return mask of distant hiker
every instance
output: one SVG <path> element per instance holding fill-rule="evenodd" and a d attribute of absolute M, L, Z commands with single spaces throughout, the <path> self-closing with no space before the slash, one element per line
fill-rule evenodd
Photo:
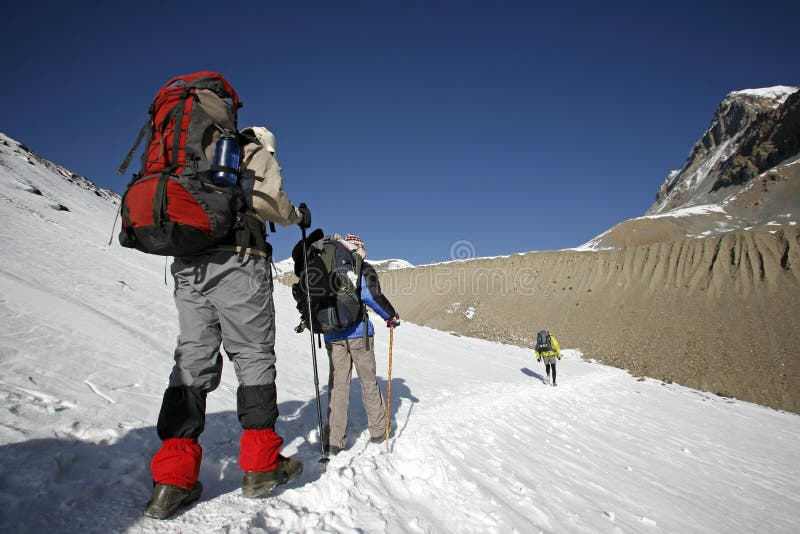
<path fill-rule="evenodd" d="M 275 137 L 264 128 L 250 128 L 239 134 L 236 129 L 236 113 L 241 105 L 233 88 L 217 73 L 203 72 L 170 80 L 157 95 L 142 133 L 148 133 L 141 171 L 133 177 L 122 201 L 123 226 L 120 243 L 148 253 L 173 256 L 174 297 L 178 312 L 179 332 L 173 367 L 158 416 L 157 431 L 162 444 L 151 461 L 154 488 L 144 514 L 161 520 L 173 516 L 179 507 L 198 500 L 202 490 L 199 475 L 202 453 L 198 438 L 204 429 L 207 394 L 219 386 L 223 363 L 220 348 L 222 344 L 238 378 L 237 413 L 243 432 L 240 442 L 239 464 L 244 473 L 241 495 L 252 498 L 265 496 L 277 485 L 296 479 L 302 472 L 302 463 L 279 454 L 283 440 L 273 429 L 278 415 L 275 379 L 275 325 L 270 245 L 266 241 L 266 222 L 310 227 L 311 215 L 307 207 L 292 205 L 281 187 L 280 167 L 275 156 Z M 268 209 L 260 209 L 253 201 L 254 190 L 269 202 Z"/>
<path fill-rule="evenodd" d="M 548 330 L 542 330 L 537 333 L 537 340 L 535 350 L 537 363 L 544 359 L 546 371 L 546 377 L 545 384 L 551 384 L 556 387 L 556 361 L 561 359 L 560 345 L 554 335 L 553 337 Z M 552 371 L 552 382 L 550 382 L 551 378 L 551 369 Z"/>
<path fill-rule="evenodd" d="M 372 308 L 391 329 L 400 325 L 399 315 L 381 291 L 377 273 L 371 265 L 365 261 L 366 249 L 363 241 L 352 233 L 341 238 L 337 235 L 323 237 L 319 229 L 309 236 L 311 250 L 322 248 L 309 262 L 309 272 L 315 274 L 310 279 L 329 280 L 328 287 L 340 288 L 337 294 L 329 297 L 316 297 L 326 290 L 322 287 L 315 287 L 312 280 L 311 296 L 314 332 L 324 332 L 324 339 L 329 358 L 329 401 L 326 427 L 323 438 L 325 452 L 336 454 L 345 448 L 352 370 L 354 365 L 361 384 L 362 400 L 366 411 L 371 443 L 382 443 L 385 439 L 385 404 L 377 383 L 375 354 L 373 348 L 374 327 L 367 314 L 366 306 Z M 299 309 L 307 322 L 303 308 L 306 299 L 300 285 L 293 288 Z M 333 272 L 328 272 L 331 264 L 340 266 Z"/>

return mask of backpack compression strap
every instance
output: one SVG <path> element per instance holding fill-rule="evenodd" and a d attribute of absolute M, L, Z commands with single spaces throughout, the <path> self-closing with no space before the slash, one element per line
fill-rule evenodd
<path fill-rule="evenodd" d="M 196 91 L 188 86 L 187 85 L 182 92 L 178 103 L 176 106 L 177 111 L 173 131 L 173 143 L 171 155 L 173 160 L 166 172 L 174 172 L 178 167 L 180 163 L 179 151 L 181 146 L 181 135 L 184 131 L 183 126 L 183 119 L 186 109 L 186 101 L 190 93 Z M 184 159 L 186 159 L 186 155 L 184 153 Z"/>
<path fill-rule="evenodd" d="M 146 122 L 145 122 L 138 135 L 134 144 L 119 167 L 117 173 L 121 175 L 125 173 L 134 155 L 142 140 L 146 134 L 149 129 L 151 119 L 149 116 Z"/>

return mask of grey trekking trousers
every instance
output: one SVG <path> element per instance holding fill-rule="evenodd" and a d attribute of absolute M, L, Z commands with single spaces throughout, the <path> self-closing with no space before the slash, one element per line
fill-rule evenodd
<path fill-rule="evenodd" d="M 161 438 L 198 436 L 203 431 L 206 394 L 217 388 L 220 383 L 223 361 L 220 351 L 221 344 L 234 367 L 239 383 L 237 394 L 237 409 L 240 422 L 245 429 L 273 428 L 278 415 L 275 384 L 276 372 L 274 306 L 272 296 L 272 281 L 269 258 L 247 255 L 240 264 L 235 252 L 217 251 L 201 255 L 175 259 L 172 265 L 175 287 L 174 297 L 178 312 L 180 330 L 174 355 L 174 364 L 159 418 L 158 429 Z"/>
<path fill-rule="evenodd" d="M 370 436 L 375 438 L 385 434 L 385 406 L 380 389 L 377 384 L 375 355 L 373 350 L 366 350 L 363 335 L 359 337 L 326 343 L 329 359 L 329 388 L 328 423 L 326 427 L 327 443 L 335 447 L 344 448 L 346 444 L 346 434 L 350 395 L 350 389 L 353 365 L 355 367 L 361 386 L 363 403 L 366 411 Z M 369 342 L 370 349 L 374 346 L 371 336 Z"/>
<path fill-rule="evenodd" d="M 170 379 L 170 387 L 183 385 L 203 388 L 206 392 L 214 390 L 218 385 L 221 377 L 222 360 L 219 350 L 221 343 L 228 357 L 233 363 L 240 386 L 251 386 L 275 383 L 275 367 L 276 357 L 274 351 L 275 330 L 271 272 L 269 260 L 262 257 L 246 255 L 242 263 L 237 262 L 237 253 L 219 251 L 192 258 L 175 258 L 171 269 L 175 280 L 175 300 L 178 312 L 180 329 L 175 355 L 175 362 Z"/>

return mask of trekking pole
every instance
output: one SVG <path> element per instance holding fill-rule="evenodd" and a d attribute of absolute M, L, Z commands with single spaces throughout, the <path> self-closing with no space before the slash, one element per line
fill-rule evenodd
<path fill-rule="evenodd" d="M 303 248 L 304 274 L 304 280 L 306 292 L 307 316 L 307 325 L 310 333 L 310 337 L 312 354 L 314 382 L 316 395 L 317 411 L 321 456 L 319 462 L 325 464 L 330 460 L 326 455 L 323 440 L 323 429 L 321 407 L 318 373 L 316 351 L 313 326 L 311 318 L 311 304 L 309 290 L 308 264 L 307 257 L 306 231 L 305 227 L 301 227 Z"/>
<path fill-rule="evenodd" d="M 387 453 L 389 450 L 390 417 L 391 405 L 391 394 L 392 372 L 392 362 L 393 340 L 393 335 L 394 327 L 390 327 L 389 344 L 389 355 L 388 378 L 387 395 L 386 418 L 386 425 L 385 438 Z"/>

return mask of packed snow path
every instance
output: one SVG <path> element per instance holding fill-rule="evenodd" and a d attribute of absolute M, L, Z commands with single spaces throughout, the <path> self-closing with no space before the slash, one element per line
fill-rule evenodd
<path fill-rule="evenodd" d="M 99 532 L 118 531 L 272 531 L 511 532 L 792 532 L 799 528 L 798 416 L 650 380 L 639 382 L 623 371 L 583 361 L 571 350 L 559 364 L 559 387 L 548 387 L 541 382 L 542 369 L 529 350 L 455 336 L 404 323 L 395 333 L 392 399 L 394 433 L 388 453 L 383 445 L 368 444 L 357 380 L 353 386 L 350 427 L 352 446 L 331 460 L 325 473 L 320 471 L 308 337 L 291 333 L 292 302 L 279 285 L 278 298 L 281 405 L 279 432 L 286 437 L 286 453 L 300 456 L 307 468 L 302 478 L 264 501 L 246 500 L 239 495 L 240 473 L 236 465 L 239 432 L 231 376 L 214 395 L 206 431 L 200 440 L 206 452 L 201 478 L 207 488 L 200 502 L 166 523 L 140 516 L 150 490 L 148 460 L 158 444 L 153 426 L 159 403 L 156 382 L 146 397 L 151 421 L 129 421 L 128 399 L 140 386 L 109 387 L 141 372 L 132 364 L 109 377 L 67 384 L 57 391 L 2 384 L 6 409 L 39 410 L 57 420 L 73 417 L 72 430 L 48 429 L 52 437 L 42 439 L 23 429 L 19 440 L 3 446 L 2 503 L 4 526 L 12 529 Z M 381 377 L 386 377 L 387 337 L 382 329 L 376 343 Z M 328 372 L 323 356 L 319 361 L 322 377 Z M 95 397 L 75 402 L 76 393 Z"/>
<path fill-rule="evenodd" d="M 352 383 L 349 447 L 321 471 L 309 338 L 291 331 L 298 319 L 288 288 L 276 284 L 279 432 L 285 439 L 284 452 L 304 461 L 304 476 L 263 501 L 240 497 L 241 473 L 237 465 L 239 427 L 235 411 L 236 377 L 228 364 L 220 388 L 209 396 L 201 477 L 205 489 L 200 501 L 166 522 L 141 516 L 151 489 L 149 461 L 159 444 L 154 427 L 170 368 L 177 323 L 169 285 L 164 285 L 164 260 L 105 245 L 116 206 L 105 196 L 67 179 L 69 172 L 23 155 L 11 139 L 0 144 L 0 237 L 4 254 L 0 276 L 0 532 L 257 532 L 261 531 L 424 532 L 800 532 L 800 420 L 798 416 L 657 381 L 638 381 L 624 371 L 581 360 L 577 350 L 568 350 L 558 366 L 558 387 L 545 386 L 531 350 L 456 336 L 404 323 L 395 334 L 390 450 L 368 443 L 358 381 Z M 381 387 L 386 390 L 388 335 L 379 323 L 376 347 Z M 321 349 L 319 370 L 324 384 L 328 363 Z"/>

